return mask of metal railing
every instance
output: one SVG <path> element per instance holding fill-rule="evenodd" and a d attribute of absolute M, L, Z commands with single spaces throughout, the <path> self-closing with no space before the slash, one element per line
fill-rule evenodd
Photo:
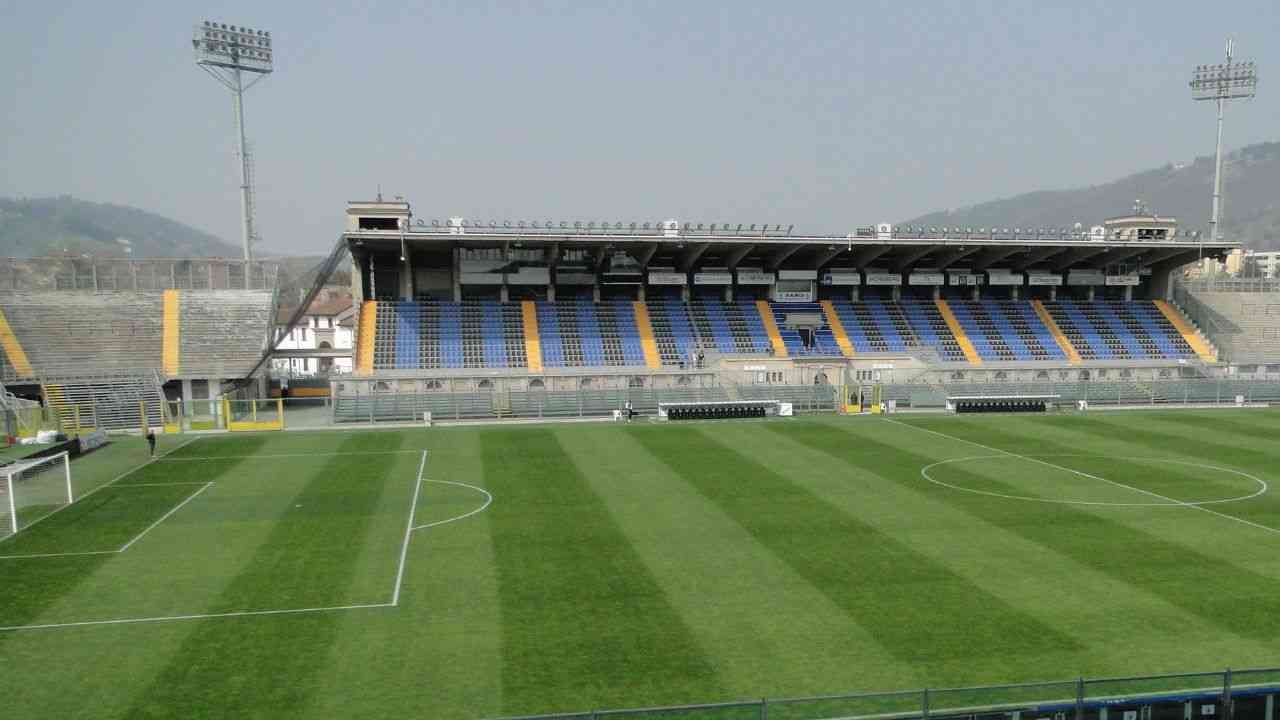
<path fill-rule="evenodd" d="M 1011 717 L 1033 713 L 1032 717 L 1051 717 L 1075 720 L 1140 717 L 1208 717 L 1217 720 L 1269 720 L 1280 685 L 1280 668 L 1127 677 L 1069 680 L 988 686 L 775 699 L 766 698 L 734 702 L 518 716 L 504 720 L 552 720 L 618 718 L 661 718 L 671 720 L 906 720 L 938 718 Z"/>

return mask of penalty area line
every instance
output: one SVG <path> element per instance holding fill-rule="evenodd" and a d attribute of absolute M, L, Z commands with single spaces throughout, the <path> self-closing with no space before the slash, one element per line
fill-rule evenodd
<path fill-rule="evenodd" d="M 333 452 L 305 453 L 244 454 L 236 455 L 190 456 L 167 457 L 163 459 L 168 462 L 203 461 L 250 459 L 314 458 L 319 457 L 368 456 L 404 454 L 417 454 L 418 450 L 403 450 Z"/>
<path fill-rule="evenodd" d="M 423 476 L 427 459 L 427 451 L 422 449 L 420 462 L 414 485 L 414 491 L 410 507 L 410 511 L 404 535 L 392 597 L 389 605 L 398 606 L 407 558 L 407 553 L 414 526 L 417 505 L 423 480 Z"/>
<path fill-rule="evenodd" d="M 1204 506 L 1183 501 L 1151 491 L 1036 458 L 1022 455 L 974 441 L 887 418 L 887 422 L 911 428 L 945 438 L 962 442 L 994 452 L 1078 475 L 1165 501 L 1172 505 L 1193 509 L 1272 533 L 1280 534 L 1280 529 L 1260 524 L 1246 519 L 1220 512 Z"/>

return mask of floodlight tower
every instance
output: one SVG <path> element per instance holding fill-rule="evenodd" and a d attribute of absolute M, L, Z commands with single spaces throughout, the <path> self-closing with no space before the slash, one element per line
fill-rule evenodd
<path fill-rule="evenodd" d="M 1217 135 L 1214 185 L 1209 233 L 1211 241 L 1220 240 L 1218 226 L 1220 222 L 1223 118 L 1226 101 L 1233 99 L 1251 98 L 1256 95 L 1257 77 L 1255 63 L 1233 62 L 1233 41 L 1229 38 L 1226 44 L 1226 60 L 1224 64 L 1197 66 L 1190 84 L 1194 100 L 1215 100 L 1217 105 Z"/>
<path fill-rule="evenodd" d="M 241 224 L 244 258 L 251 261 L 253 254 L 253 244 L 256 239 L 250 162 L 247 150 L 244 126 L 243 93 L 273 71 L 273 50 L 270 32 L 206 20 L 195 26 L 192 42 L 197 65 L 233 92 L 235 110 L 238 156 L 240 161 L 241 179 L 240 187 L 242 218 Z M 245 83 L 243 73 L 252 73 L 257 76 Z"/>

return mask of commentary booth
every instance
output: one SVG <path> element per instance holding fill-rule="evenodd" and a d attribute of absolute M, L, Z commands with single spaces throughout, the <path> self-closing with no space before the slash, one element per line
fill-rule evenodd
<path fill-rule="evenodd" d="M 951 396 L 946 399 L 946 410 L 956 413 L 1005 413 L 1044 412 L 1053 410 L 1061 396 L 1056 395 L 983 395 Z"/>

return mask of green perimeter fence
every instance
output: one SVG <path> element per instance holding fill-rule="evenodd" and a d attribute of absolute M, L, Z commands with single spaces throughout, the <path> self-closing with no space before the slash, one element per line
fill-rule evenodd
<path fill-rule="evenodd" d="M 603 417 L 624 407 L 628 400 L 639 413 L 654 414 L 660 402 L 690 402 L 736 400 L 773 400 L 792 403 L 795 413 L 835 413 L 838 388 L 832 385 L 796 385 L 764 384 L 697 387 L 554 390 L 502 390 L 399 392 L 393 390 L 339 395 L 331 400 L 286 400 L 286 415 L 299 417 L 300 422 L 289 421 L 291 427 L 337 423 L 422 422 L 427 412 L 434 421 Z M 1074 406 L 1077 400 L 1086 400 L 1092 406 L 1197 406 L 1280 403 L 1280 382 L 1211 380 L 1019 383 L 1015 382 L 881 385 L 882 400 L 895 402 L 897 409 L 942 409 L 947 397 L 962 395 L 1059 395 L 1062 402 Z"/>
<path fill-rule="evenodd" d="M 1275 720 L 1275 702 L 1280 691 L 1280 669 L 1243 670 L 1120 678 L 1086 679 L 964 688 L 936 689 L 781 699 L 764 699 L 711 704 L 594 711 L 512 717 L 504 720 L 548 720 L 624 718 L 648 718 L 672 720 L 906 720 L 938 718 L 968 718 L 984 720 Z"/>

